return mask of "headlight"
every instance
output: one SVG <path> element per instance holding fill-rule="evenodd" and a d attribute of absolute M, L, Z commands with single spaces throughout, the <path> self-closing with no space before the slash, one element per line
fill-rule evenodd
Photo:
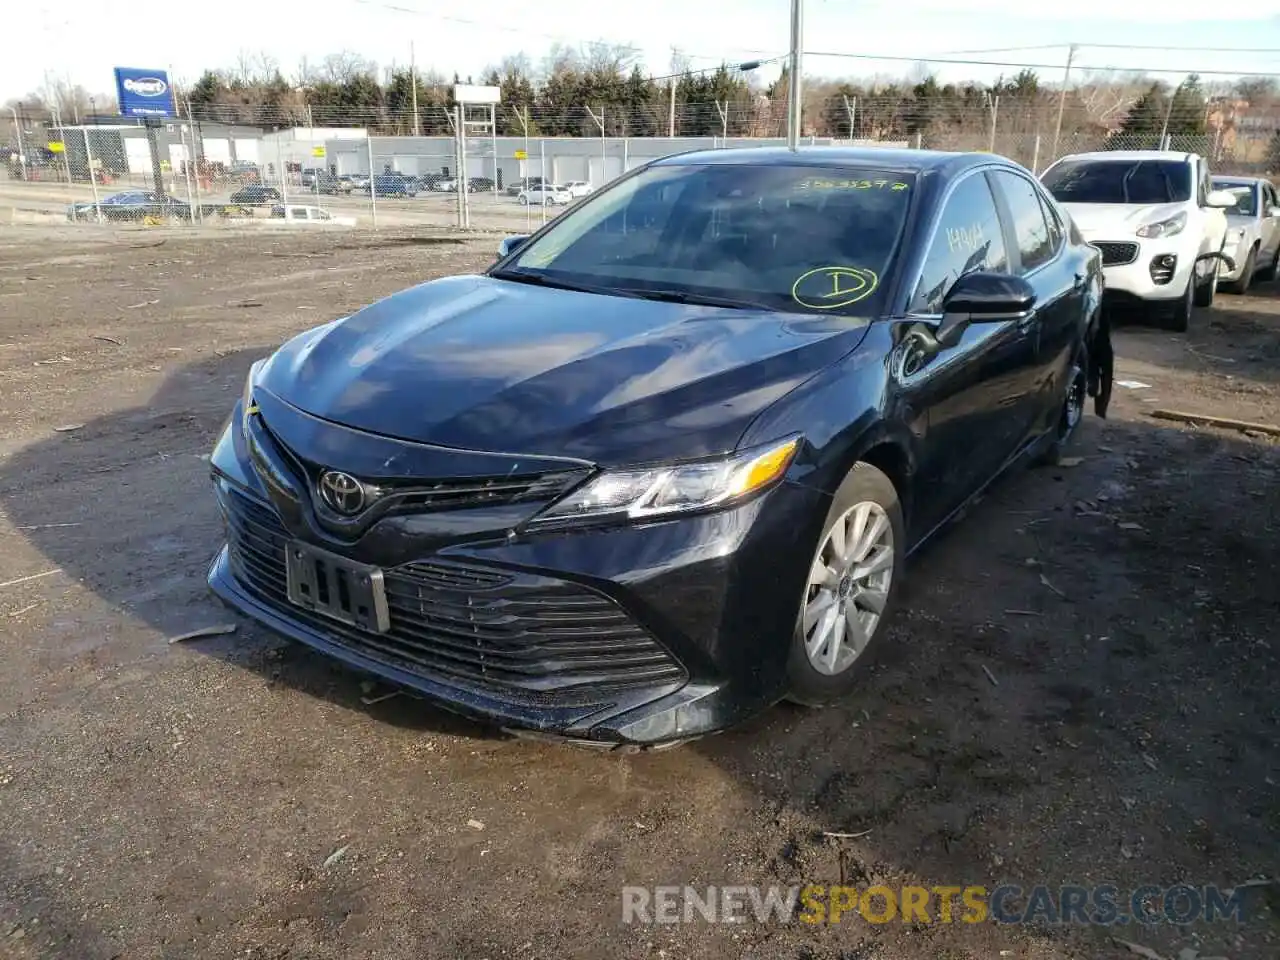
<path fill-rule="evenodd" d="M 1185 212 L 1180 212 L 1172 217 L 1164 220 L 1145 224 L 1135 231 L 1137 236 L 1145 238 L 1160 238 L 1172 236 L 1179 233 L 1185 228 L 1187 221 L 1187 216 Z"/>
<path fill-rule="evenodd" d="M 799 436 L 710 461 L 625 470 L 604 471 L 586 484 L 550 506 L 531 521 L 531 526 L 578 521 L 645 519 L 721 507 L 741 502 L 769 488 L 784 475 L 799 447 Z"/>
<path fill-rule="evenodd" d="M 252 394 L 262 369 L 266 362 L 266 358 L 255 361 L 250 367 L 242 393 L 242 407 L 243 415 L 245 419 L 257 410 L 252 403 Z"/>

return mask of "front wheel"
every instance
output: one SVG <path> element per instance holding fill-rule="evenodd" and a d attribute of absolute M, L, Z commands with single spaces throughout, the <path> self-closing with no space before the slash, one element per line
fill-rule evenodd
<path fill-rule="evenodd" d="M 1256 266 L 1256 262 L 1258 249 L 1256 245 L 1249 250 L 1240 276 L 1237 280 L 1223 285 L 1228 292 L 1239 295 L 1246 294 L 1251 285 Z"/>
<path fill-rule="evenodd" d="M 1189 328 L 1195 297 L 1195 278 L 1194 271 L 1188 279 L 1186 288 L 1174 307 L 1166 325 L 1171 330 L 1177 332 L 1186 332 Z"/>
<path fill-rule="evenodd" d="M 906 542 L 904 522 L 898 493 L 889 478 L 872 464 L 857 462 L 833 497 L 806 580 L 788 657 L 788 700 L 807 706 L 823 706 L 839 700 L 855 689 L 877 648 L 877 643 L 894 608 L 904 568 Z"/>
<path fill-rule="evenodd" d="M 1207 279 L 1196 286 L 1193 301 L 1196 307 L 1208 308 L 1213 305 L 1216 293 L 1218 275 L 1222 261 L 1214 258 L 1212 269 Z"/>

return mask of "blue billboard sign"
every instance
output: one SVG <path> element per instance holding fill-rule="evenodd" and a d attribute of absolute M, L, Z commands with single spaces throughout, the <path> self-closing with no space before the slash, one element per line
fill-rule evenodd
<path fill-rule="evenodd" d="M 172 91 L 166 71 L 124 67 L 115 67 L 117 95 L 121 115 L 136 117 L 174 117 L 174 104 Z"/>

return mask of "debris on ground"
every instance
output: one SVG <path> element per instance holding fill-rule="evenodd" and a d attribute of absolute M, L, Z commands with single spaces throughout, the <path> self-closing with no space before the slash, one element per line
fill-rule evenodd
<path fill-rule="evenodd" d="M 170 644 L 174 644 L 195 639 L 232 634 L 238 629 L 236 624 L 222 624 L 203 627 L 170 637 L 167 642 Z"/>

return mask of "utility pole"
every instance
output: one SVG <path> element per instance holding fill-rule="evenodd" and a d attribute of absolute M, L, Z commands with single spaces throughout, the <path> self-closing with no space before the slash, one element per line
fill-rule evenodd
<path fill-rule="evenodd" d="M 669 117 L 668 134 L 669 138 L 674 138 L 675 134 L 676 91 L 677 78 L 671 77 L 670 84 Z"/>
<path fill-rule="evenodd" d="M 413 117 L 412 124 L 412 134 L 416 137 L 420 135 L 420 130 L 418 110 L 417 88 L 416 77 L 416 64 L 413 41 L 410 41 L 410 54 L 411 60 L 410 69 L 411 91 L 411 100 Z"/>
<path fill-rule="evenodd" d="M 788 90 L 788 121 L 787 148 L 793 151 L 798 150 L 801 129 L 802 75 L 803 0 L 791 0 L 791 33 L 790 72 Z"/>
<path fill-rule="evenodd" d="M 1070 72 L 1078 45 L 1071 44 L 1068 49 L 1068 53 L 1066 61 L 1062 88 L 1060 92 L 1059 104 L 1050 160 L 1050 164 L 1057 159 L 1062 124 L 1069 84 Z"/>

